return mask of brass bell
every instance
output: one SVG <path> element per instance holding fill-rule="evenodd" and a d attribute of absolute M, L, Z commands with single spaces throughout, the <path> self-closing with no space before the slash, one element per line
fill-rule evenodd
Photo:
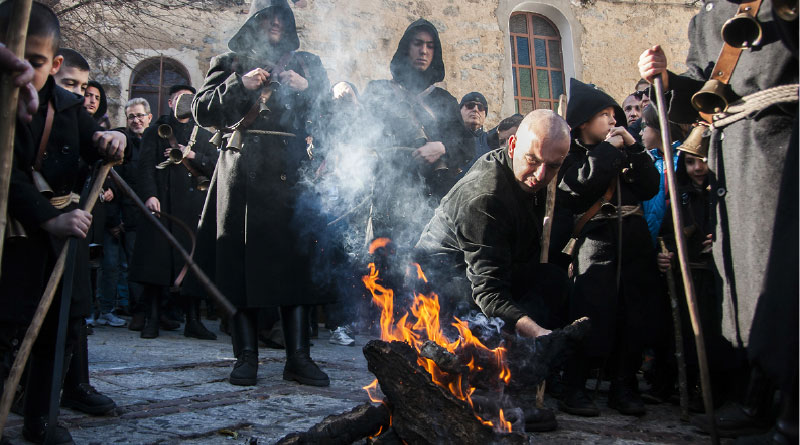
<path fill-rule="evenodd" d="M 223 134 L 221 131 L 217 130 L 212 136 L 209 141 L 213 146 L 217 147 L 218 150 L 221 145 L 222 145 L 223 139 Z"/>
<path fill-rule="evenodd" d="M 773 9 L 776 15 L 781 19 L 787 21 L 791 21 L 796 20 L 798 16 L 797 12 L 798 2 L 797 0 L 773 0 Z"/>
<path fill-rule="evenodd" d="M 728 105 L 728 86 L 717 79 L 712 79 L 707 81 L 701 89 L 692 96 L 691 101 L 693 107 L 697 110 L 704 113 L 711 114 L 721 113 L 727 109 Z"/>
<path fill-rule="evenodd" d="M 196 189 L 200 191 L 207 191 L 210 185 L 210 179 L 205 176 L 198 176 L 197 179 L 196 177 L 197 181 Z"/>
<path fill-rule="evenodd" d="M 228 141 L 225 149 L 236 151 L 241 151 L 243 142 L 242 132 L 239 130 L 235 130 L 227 136 Z"/>
<path fill-rule="evenodd" d="M 184 119 L 192 117 L 192 111 L 191 106 L 195 95 L 188 93 L 184 93 L 177 97 L 175 106 L 174 115 L 176 119 Z"/>
<path fill-rule="evenodd" d="M 698 125 L 693 127 L 691 131 L 682 144 L 677 149 L 701 158 L 707 159 L 709 147 L 710 135 L 707 127 L 702 125 Z"/>
<path fill-rule="evenodd" d="M 260 117 L 264 117 L 268 116 L 271 112 L 270 108 L 267 106 L 266 102 L 267 101 L 262 98 L 263 99 L 259 101 L 259 115 Z"/>
<path fill-rule="evenodd" d="M 169 159 L 171 163 L 177 164 L 182 162 L 184 157 L 184 154 L 182 150 L 177 148 L 174 148 L 170 150 L 169 155 Z"/>
<path fill-rule="evenodd" d="M 32 172 L 32 176 L 33 182 L 36 188 L 44 197 L 49 199 L 53 197 L 54 193 L 52 189 L 47 182 L 43 175 L 39 171 L 34 169 Z"/>
<path fill-rule="evenodd" d="M 168 139 L 172 137 L 173 133 L 173 131 L 170 125 L 166 124 L 160 124 L 157 130 L 159 137 L 163 138 L 164 139 Z"/>
<path fill-rule="evenodd" d="M 732 18 L 726 21 L 722 28 L 721 34 L 724 41 L 732 47 L 744 49 L 759 45 L 763 35 L 761 25 L 756 18 L 746 13 L 738 13 Z"/>

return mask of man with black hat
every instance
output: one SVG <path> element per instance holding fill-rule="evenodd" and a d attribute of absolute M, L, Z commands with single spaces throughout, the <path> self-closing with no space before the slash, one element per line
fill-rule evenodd
<path fill-rule="evenodd" d="M 392 80 L 377 80 L 369 83 L 364 94 L 364 103 L 368 112 L 384 125 L 375 146 L 386 148 L 381 154 L 382 161 L 375 175 L 378 181 L 372 214 L 372 226 L 374 237 L 390 237 L 400 246 L 411 246 L 441 198 L 448 192 L 475 154 L 475 146 L 470 133 L 463 124 L 457 101 L 448 91 L 434 85 L 444 79 L 445 71 L 439 34 L 434 25 L 426 20 L 419 19 L 408 26 L 399 43 L 390 65 Z"/>
<path fill-rule="evenodd" d="M 310 249 L 314 241 L 304 238 L 305 222 L 293 221 L 301 193 L 301 169 L 308 164 L 313 153 L 306 146 L 307 124 L 318 111 L 318 103 L 329 88 L 329 80 L 318 56 L 298 50 L 300 45 L 293 13 L 285 0 L 253 1 L 248 20 L 228 43 L 230 51 L 213 59 L 203 86 L 193 101 L 192 110 L 199 125 L 216 128 L 229 136 L 222 150 L 198 231 L 197 262 L 238 310 L 230 322 L 234 353 L 237 359 L 229 379 L 231 384 L 249 386 L 257 383 L 258 358 L 257 317 L 259 308 L 280 307 L 287 357 L 283 378 L 309 385 L 328 386 L 329 378 L 310 358 L 309 310 L 312 305 L 328 303 L 327 296 L 311 292 Z M 184 292 L 200 288 L 194 279 L 187 281 Z"/>
<path fill-rule="evenodd" d="M 468 164 L 464 169 L 465 173 L 474 164 L 476 160 L 492 149 L 499 147 L 499 143 L 497 139 L 497 128 L 487 132 L 483 128 L 488 112 L 488 105 L 484 96 L 478 92 L 472 92 L 467 94 L 461 99 L 460 106 L 460 111 L 464 125 L 468 131 L 472 134 L 475 142 L 475 152 L 472 158 Z"/>
<path fill-rule="evenodd" d="M 160 217 L 162 222 L 185 247 L 189 248 L 205 201 L 208 178 L 212 175 L 217 159 L 216 148 L 208 142 L 211 136 L 209 132 L 197 126 L 191 117 L 177 117 L 173 114 L 162 116 L 152 125 L 144 131 L 137 171 L 137 192 L 150 210 Z M 137 238 L 129 270 L 129 280 L 143 284 L 142 301 L 149 313 L 146 323 L 141 332 L 141 338 L 157 338 L 162 318 L 160 310 L 162 295 L 167 288 L 176 293 L 186 273 L 185 263 L 177 251 L 172 248 L 152 224 L 143 221 L 137 231 Z M 203 326 L 198 315 L 199 300 L 184 296 L 184 307 L 186 318 L 184 336 L 202 339 L 216 339 L 215 335 Z M 196 89 L 187 85 L 175 85 L 170 88 L 169 108 L 174 111 L 179 97 L 184 94 L 194 94 Z M 172 320 L 164 320 L 165 325 Z"/>
<path fill-rule="evenodd" d="M 585 392 L 585 382 L 588 376 L 589 359 L 608 359 L 614 374 L 609 395 L 609 406 L 627 415 L 642 415 L 645 411 L 637 390 L 636 374 L 641 363 L 641 354 L 652 317 L 647 316 L 650 303 L 651 288 L 659 284 L 653 247 L 641 207 L 641 201 L 653 197 L 659 188 L 659 176 L 648 154 L 620 124 L 626 123 L 624 112 L 610 96 L 596 87 L 571 79 L 567 120 L 572 130 L 573 139 L 570 151 L 559 174 L 561 178 L 556 203 L 561 209 L 572 213 L 574 222 L 571 241 L 573 282 L 570 312 L 572 318 L 589 316 L 592 326 L 581 353 L 575 357 L 566 369 L 565 380 L 568 390 L 560 404 L 560 410 L 576 415 L 597 416 L 600 412 Z"/>

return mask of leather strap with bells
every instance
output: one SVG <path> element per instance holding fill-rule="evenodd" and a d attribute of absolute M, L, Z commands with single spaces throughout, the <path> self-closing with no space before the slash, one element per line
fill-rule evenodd
<path fill-rule="evenodd" d="M 711 76 L 709 80 L 716 80 L 724 84 L 728 84 L 742 52 L 744 48 L 737 48 L 723 41 L 723 46 L 716 62 Z M 751 0 L 753 1 L 744 2 L 739 5 L 736 15 L 743 14 L 749 15 L 755 19 L 761 6 L 762 0 Z M 701 118 L 709 123 L 713 123 L 713 114 L 700 112 Z"/>

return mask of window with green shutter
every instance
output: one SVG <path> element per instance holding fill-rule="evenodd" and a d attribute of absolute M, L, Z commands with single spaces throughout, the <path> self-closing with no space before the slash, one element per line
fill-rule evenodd
<path fill-rule="evenodd" d="M 510 19 L 511 53 L 513 76 L 515 106 L 517 112 L 524 115 L 536 108 L 551 109 L 557 111 L 559 95 L 565 94 L 565 86 L 560 35 L 555 25 L 542 15 L 524 12 L 513 13 Z"/>

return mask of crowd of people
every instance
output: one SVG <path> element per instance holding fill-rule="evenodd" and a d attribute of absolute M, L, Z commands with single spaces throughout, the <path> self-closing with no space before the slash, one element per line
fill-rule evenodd
<path fill-rule="evenodd" d="M 692 107 L 692 95 L 703 87 L 721 45 L 718 27 L 735 12 L 735 4 L 708 1 L 692 22 L 688 73 L 669 73 L 664 53 L 658 45 L 645 51 L 639 61 L 640 82 L 619 102 L 597 86 L 571 78 L 565 119 L 549 109 L 508 116 L 493 128 L 485 128 L 490 103 L 479 91 L 457 98 L 438 85 L 445 77 L 443 49 L 436 26 L 423 18 L 408 25 L 389 64 L 392 79 L 371 81 L 361 95 L 351 82 L 331 84 L 319 57 L 301 50 L 294 15 L 286 0 L 253 1 L 249 18 L 229 42 L 227 52 L 212 59 L 203 86 L 170 85 L 168 114 L 154 119 L 148 100 L 133 97 L 125 105 L 126 126 L 111 129 L 106 95 L 86 59 L 61 40 L 58 19 L 49 7 L 34 1 L 23 61 L 0 47 L 0 63 L 21 88 L 0 283 L 0 343 L 5 378 L 65 239 L 77 237 L 65 278 L 35 344 L 14 408 L 24 416 L 23 435 L 30 441 L 44 444 L 52 398 L 49 382 L 63 373 L 60 404 L 97 416 L 114 410 L 114 401 L 91 387 L 86 340 L 95 326 L 126 327 L 148 340 L 182 326 L 184 336 L 204 341 L 218 338 L 200 319 L 221 319 L 220 330 L 230 336 L 236 361 L 228 379 L 232 385 L 257 385 L 259 346 L 286 350 L 283 379 L 324 387 L 331 379 L 311 358 L 310 346 L 323 317 L 333 345 L 353 346 L 355 334 L 376 335 L 377 316 L 359 282 L 367 262 L 376 263 L 387 286 L 402 289 L 409 261 L 421 263 L 441 299 L 443 316 L 474 314 L 497 319 L 507 332 L 523 337 L 543 337 L 579 318 L 588 317 L 592 328 L 564 365 L 552 370 L 547 388 L 563 412 L 581 416 L 600 416 L 586 380 L 610 380 L 608 406 L 625 415 L 644 416 L 647 403 L 671 403 L 678 395 L 677 346 L 684 348 L 692 411 L 703 413 L 700 367 L 683 286 L 669 296 L 667 280 L 679 281 L 676 231 L 684 236 L 710 366 L 718 432 L 729 437 L 764 434 L 753 440 L 787 443 L 797 440 L 797 93 L 722 126 L 723 113 L 709 119 Z M 771 24 L 780 36 L 743 55 L 730 86 L 740 98 L 774 86 L 797 84 L 797 22 L 778 15 Z M 116 162 L 113 168 L 237 309 L 231 318 L 217 309 L 206 287 L 121 186 L 107 178 L 92 214 L 80 208 L 101 160 Z M 653 78 L 664 79 L 673 157 L 666 160 Z M 540 431 L 556 428 L 554 412 L 526 406 L 526 429 Z M 543 233 L 548 183 L 557 185 L 551 233 Z M 678 301 L 682 345 L 677 345 L 669 297 Z M 52 443 L 72 443 L 68 430 L 58 424 L 49 431 Z M 0 4 L 0 31 L 8 29 L 13 0 Z M 670 163 L 676 171 L 677 196 L 671 196 L 665 171 Z M 51 366 L 59 338 L 65 339 L 64 365 Z M 69 300 L 69 325 L 58 325 L 61 300 Z M 684 227 L 674 229 L 671 204 L 677 200 Z M 549 239 L 548 262 L 541 263 L 543 236 Z M 772 7 L 762 7 L 759 20 L 772 18 Z M 768 74 L 757 68 L 768 61 L 775 69 Z"/>

